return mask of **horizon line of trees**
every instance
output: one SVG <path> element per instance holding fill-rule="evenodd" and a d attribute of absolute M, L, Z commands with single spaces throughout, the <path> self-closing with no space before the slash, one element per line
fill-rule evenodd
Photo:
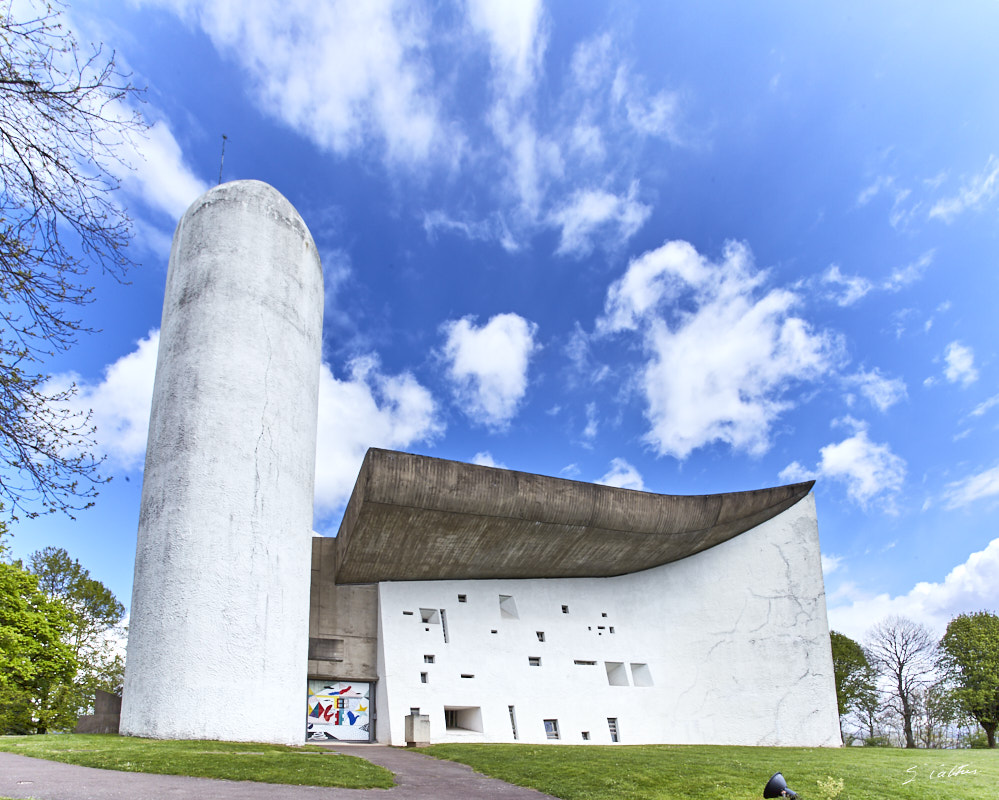
<path fill-rule="evenodd" d="M 840 632 L 830 631 L 841 733 L 844 743 L 913 748 L 996 747 L 996 730 L 999 723 L 999 615 L 985 610 L 955 616 L 938 642 L 928 627 L 902 616 L 889 616 L 872 627 L 862 645 Z"/>

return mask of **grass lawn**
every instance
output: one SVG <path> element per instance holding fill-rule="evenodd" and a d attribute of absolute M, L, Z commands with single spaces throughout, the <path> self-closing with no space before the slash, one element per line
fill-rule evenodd
<path fill-rule="evenodd" d="M 342 755 L 318 746 L 289 747 L 269 744 L 158 740 L 102 735 L 65 734 L 67 735 L 0 736 L 0 750 L 79 765 L 113 770 L 189 776 L 244 781 L 351 788 L 390 788 L 395 784 L 391 772 L 360 758 Z"/>
<path fill-rule="evenodd" d="M 566 800 L 703 800 L 710 797 L 726 800 L 758 800 L 769 777 L 779 770 L 802 800 L 994 800 L 999 799 L 999 750 L 907 750 L 874 748 L 815 749 L 702 746 L 563 746 L 442 744 L 420 749 L 425 753 L 467 764 L 478 772 L 519 785 L 530 787 Z"/>

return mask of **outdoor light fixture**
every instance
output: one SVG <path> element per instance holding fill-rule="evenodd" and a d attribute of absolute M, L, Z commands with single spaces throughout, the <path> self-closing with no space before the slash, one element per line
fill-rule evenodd
<path fill-rule="evenodd" d="M 763 791 L 763 798 L 780 798 L 785 797 L 794 799 L 798 797 L 796 793 L 788 787 L 782 773 L 777 772 L 770 778 Z"/>

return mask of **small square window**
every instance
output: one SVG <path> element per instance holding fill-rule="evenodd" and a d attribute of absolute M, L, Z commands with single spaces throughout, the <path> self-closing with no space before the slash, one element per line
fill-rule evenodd
<path fill-rule="evenodd" d="M 606 612 L 602 612 L 601 615 L 602 618 L 606 618 L 608 616 Z"/>
<path fill-rule="evenodd" d="M 562 605 L 561 608 L 563 614 L 568 614 L 569 612 L 569 606 L 567 605 Z"/>
<path fill-rule="evenodd" d="M 497 634 L 498 631 L 495 629 L 493 629 L 489 632 L 492 634 Z"/>
<path fill-rule="evenodd" d="M 424 654 L 424 662 L 430 664 L 435 663 L 435 656 L 432 654 Z"/>
<path fill-rule="evenodd" d="M 529 657 L 529 665 L 534 666 L 541 667 L 541 657 Z"/>
<path fill-rule="evenodd" d="M 537 631 L 536 633 L 538 641 L 540 642 L 544 642 L 545 640 L 545 633 L 542 631 Z"/>
<path fill-rule="evenodd" d="M 558 723 L 558 719 L 545 719 L 544 722 L 546 735 L 547 739 L 554 740 L 560 739 Z"/>
<path fill-rule="evenodd" d="M 581 731 L 582 740 L 585 741 L 589 741 L 590 739 L 590 735 L 589 731 L 583 731 L 582 733 Z"/>
<path fill-rule="evenodd" d="M 609 630 L 609 633 L 613 634 L 615 633 L 615 629 L 614 626 L 610 626 L 608 630 Z"/>
<path fill-rule="evenodd" d="M 459 603 L 466 603 L 467 601 L 467 596 L 464 594 L 459 594 L 457 599 Z"/>
<path fill-rule="evenodd" d="M 425 684 L 428 683 L 428 673 L 426 672 L 422 672 L 421 671 L 420 676 L 421 683 Z"/>

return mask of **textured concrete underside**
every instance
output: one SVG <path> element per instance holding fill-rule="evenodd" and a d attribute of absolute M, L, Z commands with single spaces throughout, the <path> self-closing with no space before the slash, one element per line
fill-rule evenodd
<path fill-rule="evenodd" d="M 809 494 L 813 481 L 755 491 L 698 496 L 660 495 L 371 448 L 366 456 L 337 537 L 337 584 L 444 579 L 598 577 L 627 574 L 686 558 L 730 539 L 776 516 Z"/>

